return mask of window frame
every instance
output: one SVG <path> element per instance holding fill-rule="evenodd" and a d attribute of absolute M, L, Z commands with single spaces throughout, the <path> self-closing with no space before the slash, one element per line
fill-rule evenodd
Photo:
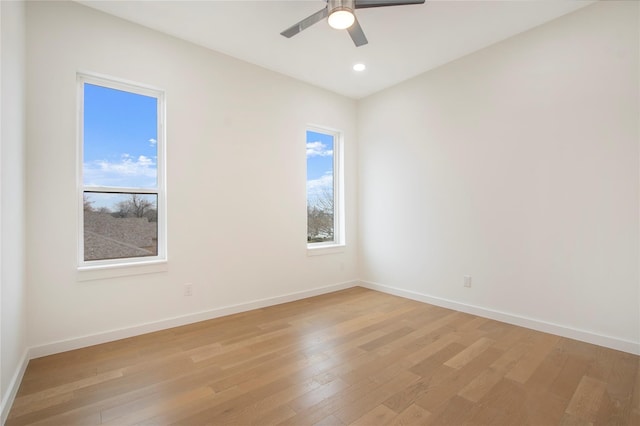
<path fill-rule="evenodd" d="M 167 219 L 166 196 L 166 112 L 165 91 L 155 87 L 99 74 L 84 72 L 78 72 L 76 76 L 77 96 L 77 136 L 76 163 L 77 167 L 78 229 L 77 243 L 78 267 L 79 271 L 135 266 L 163 263 L 167 263 Z M 84 186 L 84 83 L 155 98 L 157 107 L 156 169 L 157 177 L 156 188 L 133 187 Z M 147 256 L 93 260 L 85 260 L 84 247 L 84 192 L 153 194 L 157 196 L 157 252 L 155 256 Z"/>
<path fill-rule="evenodd" d="M 309 131 L 333 136 L 333 182 L 334 212 L 333 216 L 334 234 L 333 241 L 319 242 L 307 242 L 307 251 L 308 255 L 320 255 L 341 252 L 346 245 L 345 218 L 344 185 L 344 133 L 338 129 L 312 124 L 305 126 L 305 148 L 307 142 L 307 134 Z M 307 211 L 308 203 L 308 195 L 305 184 L 305 212 Z M 308 161 L 305 150 L 305 178 L 308 165 Z M 308 226 L 308 215 L 304 225 Z"/>

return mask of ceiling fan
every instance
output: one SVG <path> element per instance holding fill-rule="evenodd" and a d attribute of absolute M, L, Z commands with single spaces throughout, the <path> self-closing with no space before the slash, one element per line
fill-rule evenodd
<path fill-rule="evenodd" d="M 328 16 L 329 26 L 338 29 L 346 29 L 356 46 L 361 46 L 368 43 L 367 39 L 354 13 L 354 9 L 420 4 L 425 3 L 425 0 L 324 0 L 328 3 L 324 8 L 304 19 L 280 33 L 288 39 Z"/>

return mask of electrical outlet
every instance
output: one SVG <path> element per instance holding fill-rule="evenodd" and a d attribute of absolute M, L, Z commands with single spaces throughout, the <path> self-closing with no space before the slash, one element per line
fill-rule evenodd
<path fill-rule="evenodd" d="M 470 288 L 472 284 L 472 277 L 469 275 L 465 275 L 464 278 L 464 287 Z"/>
<path fill-rule="evenodd" d="M 186 283 L 183 288 L 184 294 L 184 296 L 192 296 L 193 294 L 193 284 L 191 283 Z"/>

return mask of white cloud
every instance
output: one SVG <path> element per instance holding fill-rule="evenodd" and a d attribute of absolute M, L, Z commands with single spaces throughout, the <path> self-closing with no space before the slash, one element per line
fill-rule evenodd
<path fill-rule="evenodd" d="M 138 159 L 137 163 L 143 167 L 155 166 L 155 165 L 151 159 L 145 156 L 141 155 L 138 158 Z"/>
<path fill-rule="evenodd" d="M 329 156 L 333 155 L 333 150 L 327 149 L 327 145 L 326 145 L 319 141 L 314 142 L 308 142 L 306 145 L 306 153 L 307 157 L 320 156 L 324 157 L 325 156 Z"/>
<path fill-rule="evenodd" d="M 97 160 L 84 163 L 83 167 L 84 171 L 84 181 L 86 185 L 93 186 L 126 186 L 133 187 L 140 186 L 144 187 L 155 186 L 157 175 L 157 168 L 153 159 L 142 155 L 135 159 L 130 155 L 125 153 L 121 155 L 120 161 L 116 162 L 112 162 L 105 160 Z"/>
<path fill-rule="evenodd" d="M 157 144 L 157 140 L 153 138 L 151 138 L 147 141 L 152 145 L 150 146 L 155 146 Z"/>
<path fill-rule="evenodd" d="M 310 204 L 315 204 L 316 200 L 321 197 L 325 194 L 333 194 L 333 174 L 329 171 L 319 178 L 310 180 L 307 181 L 307 197 Z"/>

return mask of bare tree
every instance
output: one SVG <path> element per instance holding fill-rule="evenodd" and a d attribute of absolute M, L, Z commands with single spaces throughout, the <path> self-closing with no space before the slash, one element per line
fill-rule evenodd
<path fill-rule="evenodd" d="M 307 238 L 308 242 L 315 242 L 332 241 L 334 237 L 334 198 L 332 192 L 325 191 L 312 202 L 314 203 L 307 206 Z"/>
<path fill-rule="evenodd" d="M 315 207 L 316 207 L 325 212 L 333 214 L 334 210 L 334 200 L 333 191 L 323 190 L 323 192 L 316 198 L 315 203 Z"/>
<path fill-rule="evenodd" d="M 133 217 L 140 218 L 145 217 L 145 214 L 152 210 L 155 204 L 149 201 L 138 194 L 131 194 L 130 199 L 122 201 L 117 204 L 118 211 L 115 213 L 119 217 Z"/>
<path fill-rule="evenodd" d="M 90 212 L 94 211 L 93 205 L 93 201 L 91 201 L 87 195 L 88 194 L 83 194 L 83 208 L 84 212 Z"/>
<path fill-rule="evenodd" d="M 150 209 L 149 209 L 144 213 L 144 217 L 147 217 L 150 223 L 151 222 L 157 222 L 157 209 L 153 208 Z"/>

